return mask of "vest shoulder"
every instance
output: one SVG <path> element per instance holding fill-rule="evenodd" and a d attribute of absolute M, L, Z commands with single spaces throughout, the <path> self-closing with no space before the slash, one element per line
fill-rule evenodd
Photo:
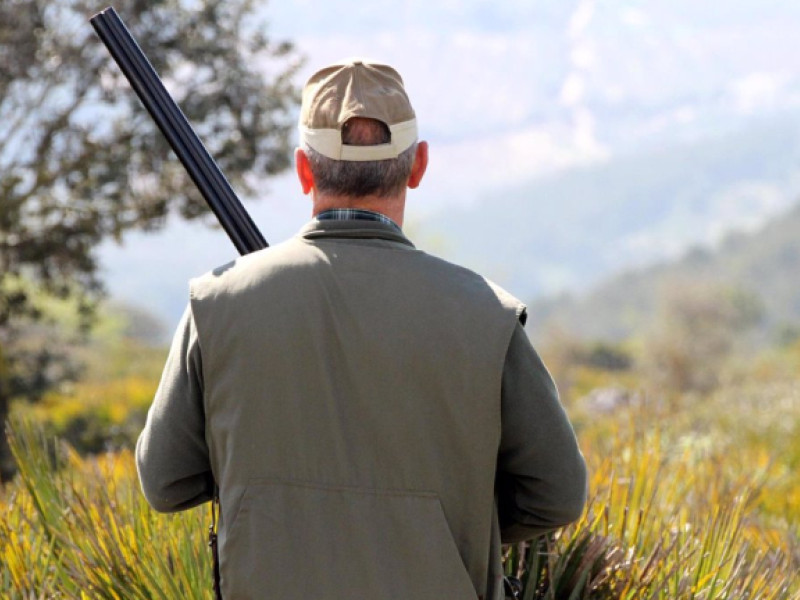
<path fill-rule="evenodd" d="M 523 302 L 499 285 L 479 273 L 468 268 L 427 253 L 421 253 L 430 266 L 432 274 L 441 281 L 457 282 L 472 289 L 483 289 L 497 301 L 508 311 L 513 311 L 519 320 L 524 324 L 527 317 L 527 307 Z"/>
<path fill-rule="evenodd" d="M 377 267 L 377 261 L 382 272 L 393 279 L 392 284 L 407 290 L 415 288 L 421 292 L 436 290 L 451 297 L 470 298 L 476 307 L 499 306 L 507 313 L 512 312 L 521 322 L 525 323 L 526 305 L 502 287 L 473 270 L 420 250 L 405 247 L 393 248 L 396 252 L 383 252 L 387 248 L 381 244 L 347 243 L 340 240 L 333 251 L 331 246 L 327 251 L 333 256 L 346 257 L 345 263 L 366 271 Z M 231 295 L 260 288 L 259 282 L 295 283 L 309 277 L 317 278 L 320 269 L 329 270 L 331 259 L 318 245 L 297 236 L 284 242 L 238 258 L 190 281 L 190 296 L 193 301 Z M 364 252 L 368 247 L 381 252 Z"/>
<path fill-rule="evenodd" d="M 306 245 L 296 238 L 291 238 L 283 242 L 234 259 L 190 280 L 189 285 L 191 299 L 198 299 L 208 296 L 215 296 L 222 293 L 230 293 L 248 286 L 252 284 L 255 278 L 262 277 L 272 271 L 290 263 L 301 264 L 304 260 L 304 249 Z"/>

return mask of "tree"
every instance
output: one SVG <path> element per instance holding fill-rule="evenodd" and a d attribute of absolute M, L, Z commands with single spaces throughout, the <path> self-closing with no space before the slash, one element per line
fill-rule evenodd
<path fill-rule="evenodd" d="M 98 5 L 87 0 L 4 0 L 0 5 L 0 159 L 0 420 L 4 421 L 12 398 L 34 398 L 46 387 L 76 374 L 62 352 L 48 340 L 36 345 L 20 333 L 34 325 L 46 335 L 41 298 L 70 298 L 84 330 L 90 324 L 94 306 L 102 294 L 94 248 L 108 237 L 118 240 L 131 228 L 161 228 L 170 212 L 192 219 L 208 214 L 208 209 L 87 21 Z M 301 62 L 291 43 L 270 41 L 252 0 L 119 0 L 117 9 L 233 186 L 246 198 L 253 195 L 265 178 L 290 165 L 290 135 L 299 94 L 291 81 Z M 8 476 L 5 450 L 0 442 L 0 477 Z"/>

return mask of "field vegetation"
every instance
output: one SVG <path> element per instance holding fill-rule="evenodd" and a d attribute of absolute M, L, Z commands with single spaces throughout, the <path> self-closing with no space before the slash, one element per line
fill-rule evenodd
<path fill-rule="evenodd" d="M 506 571 L 521 580 L 524 600 L 627 599 L 800 600 L 800 338 L 744 354 L 728 343 L 725 354 L 705 363 L 695 347 L 663 343 L 658 353 L 651 348 L 659 338 L 612 344 L 576 342 L 554 334 L 540 344 L 576 428 L 591 472 L 590 503 L 580 521 L 536 543 L 506 548 Z M 17 477 L 0 492 L 0 597 L 13 599 L 66 598 L 153 599 L 212 598 L 207 530 L 211 521 L 208 506 L 166 517 L 150 510 L 140 493 L 131 450 L 157 382 L 165 351 L 125 336 L 126 327 L 111 319 L 83 358 L 88 372 L 82 382 L 48 393 L 39 404 L 15 404 L 10 425 L 11 443 L 19 470 Z M 682 353 L 689 353 L 695 368 L 714 365 L 707 377 L 687 376 Z"/>

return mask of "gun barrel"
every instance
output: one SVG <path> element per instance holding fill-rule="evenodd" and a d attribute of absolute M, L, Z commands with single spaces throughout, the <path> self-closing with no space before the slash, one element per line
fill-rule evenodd
<path fill-rule="evenodd" d="M 191 126 L 183 113 L 166 89 L 155 70 L 113 7 L 109 7 L 89 19 L 92 25 L 149 113 L 158 126 L 240 254 L 245 254 L 267 247 L 267 243 L 236 195 L 231 186 Z"/>

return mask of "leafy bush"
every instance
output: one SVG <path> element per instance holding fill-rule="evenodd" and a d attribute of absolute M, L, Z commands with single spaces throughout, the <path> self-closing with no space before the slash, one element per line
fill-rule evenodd
<path fill-rule="evenodd" d="M 79 383 L 69 388 L 46 394 L 39 403 L 15 405 L 13 413 L 17 418 L 25 418 L 39 424 L 47 434 L 68 443 L 80 454 L 94 454 L 133 447 L 137 437 L 144 425 L 147 411 L 155 393 L 157 382 L 152 378 L 129 376 L 121 379 L 101 382 L 88 381 Z"/>

